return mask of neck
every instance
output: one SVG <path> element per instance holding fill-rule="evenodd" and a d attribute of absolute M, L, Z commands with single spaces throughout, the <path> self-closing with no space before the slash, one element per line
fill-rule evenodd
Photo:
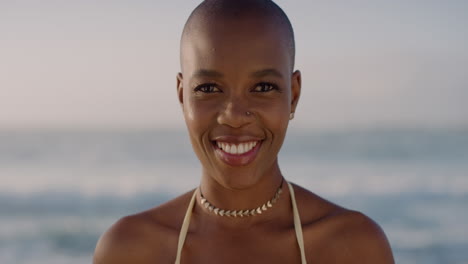
<path fill-rule="evenodd" d="M 209 203 L 218 208 L 228 210 L 242 210 L 258 208 L 260 206 L 266 203 L 274 197 L 283 180 L 283 177 L 277 165 L 271 171 L 258 179 L 258 181 L 246 184 L 241 188 L 233 186 L 227 186 L 219 182 L 208 173 L 204 173 L 202 179 L 200 186 L 200 190 L 203 195 L 209 202 Z M 201 208 L 206 212 L 212 215 L 212 217 L 221 217 L 214 214 L 205 208 Z M 283 182 L 282 187 L 283 191 L 287 184 Z M 269 211 L 274 211 L 276 206 L 275 204 Z M 199 206 L 200 204 L 200 194 L 197 198 Z M 279 200 L 284 199 L 282 196 Z"/>

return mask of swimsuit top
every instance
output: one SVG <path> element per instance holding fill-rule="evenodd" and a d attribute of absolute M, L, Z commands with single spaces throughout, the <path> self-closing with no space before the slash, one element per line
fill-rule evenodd
<path fill-rule="evenodd" d="M 304 244 L 302 230 L 302 226 L 300 220 L 299 213 L 297 207 L 293 188 L 291 184 L 287 182 L 289 188 L 291 199 L 292 206 L 293 210 L 294 224 L 296 235 L 297 241 L 299 246 L 301 257 L 301 263 L 306 264 L 307 262 L 305 256 Z M 198 187 L 194 192 L 186 212 L 180 232 L 178 242 L 177 254 L 175 264 L 180 264 L 182 250 L 185 240 L 187 233 L 194 204 L 197 192 L 198 192 Z"/>

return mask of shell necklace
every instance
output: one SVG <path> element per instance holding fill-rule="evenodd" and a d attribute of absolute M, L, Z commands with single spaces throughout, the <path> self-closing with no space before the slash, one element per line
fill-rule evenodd
<path fill-rule="evenodd" d="M 254 216 L 268 210 L 270 208 L 276 203 L 282 192 L 282 187 L 284 179 L 283 179 L 273 198 L 268 201 L 262 205 L 258 207 L 253 209 L 237 210 L 231 210 L 221 209 L 216 207 L 209 202 L 203 195 L 199 187 L 199 191 L 201 196 L 200 204 L 206 208 L 207 208 L 209 212 L 216 214 L 214 215 L 233 217 L 245 217 Z"/>

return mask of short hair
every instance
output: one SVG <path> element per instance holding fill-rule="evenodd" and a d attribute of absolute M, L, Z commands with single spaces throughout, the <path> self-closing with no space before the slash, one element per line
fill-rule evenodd
<path fill-rule="evenodd" d="M 284 11 L 276 4 L 270 0 L 203 0 L 192 12 L 186 22 L 183 31 L 181 39 L 181 49 L 183 44 L 183 43 L 193 30 L 198 21 L 210 21 L 221 18 L 235 19 L 247 14 L 259 14 L 269 19 L 274 23 L 275 23 L 282 29 L 281 32 L 286 35 L 282 38 L 286 43 L 291 61 L 292 68 L 294 68 L 295 56 L 295 47 L 294 32 L 290 21 Z"/>

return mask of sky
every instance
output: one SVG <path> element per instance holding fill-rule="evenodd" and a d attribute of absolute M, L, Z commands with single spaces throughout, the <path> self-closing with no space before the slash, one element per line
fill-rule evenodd
<path fill-rule="evenodd" d="M 200 1 L 188 0 L 159 1 L 153 0 L 104 0 L 100 1 L 82 0 L 0 0 L 0 129 L 178 129 L 184 127 L 182 113 L 176 97 L 176 74 L 179 70 L 179 37 L 186 19 L 192 10 Z M 303 129 L 406 127 L 413 128 L 468 128 L 468 15 L 468 1 L 400 0 L 348 0 L 344 1 L 277 0 L 292 22 L 296 37 L 296 68 L 301 70 L 303 81 L 302 94 L 292 127 Z"/>

